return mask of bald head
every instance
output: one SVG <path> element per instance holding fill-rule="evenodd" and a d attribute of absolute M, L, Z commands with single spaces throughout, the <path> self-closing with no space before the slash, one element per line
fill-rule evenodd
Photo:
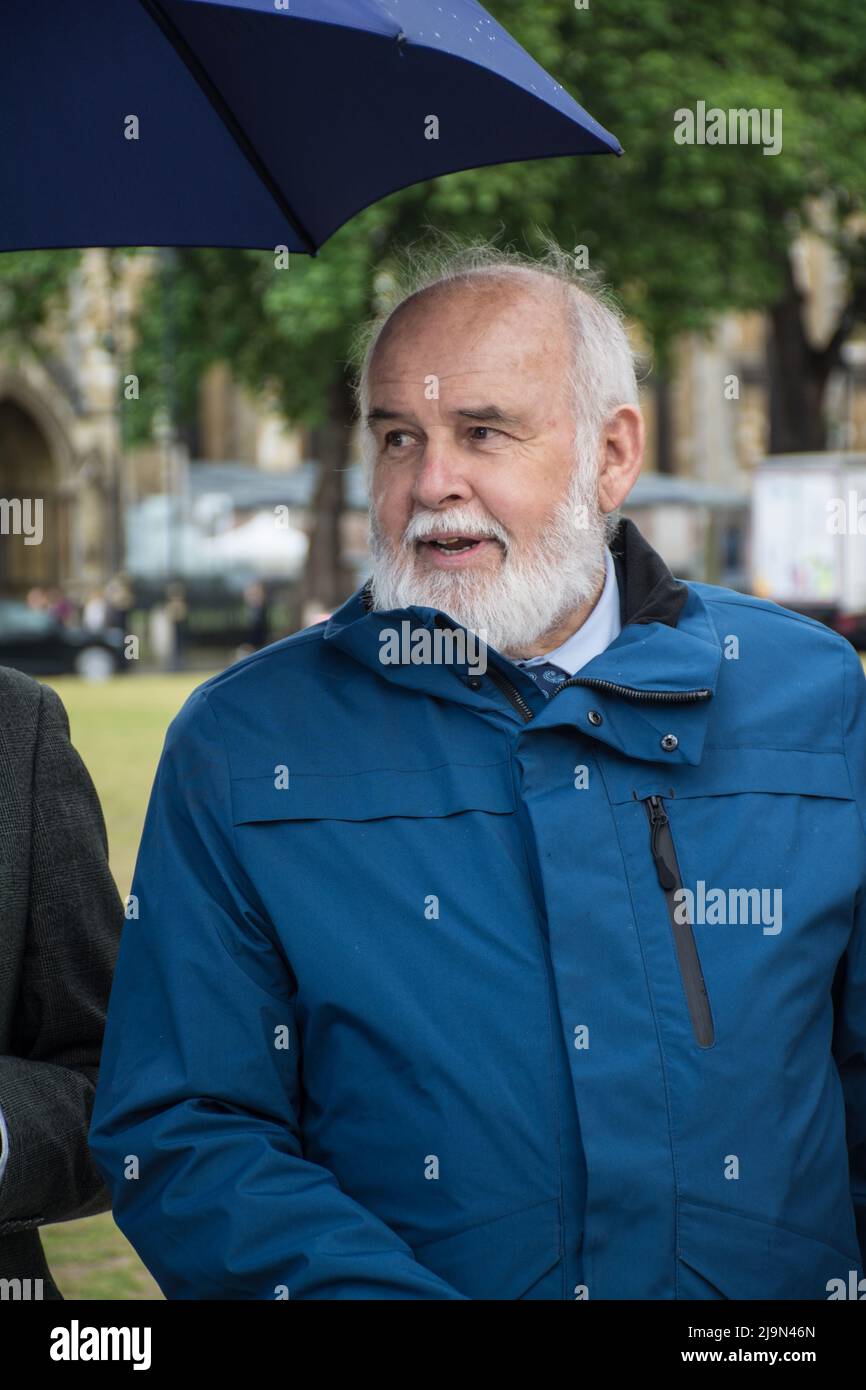
<path fill-rule="evenodd" d="M 417 368 L 418 383 L 430 394 L 438 384 L 463 376 L 498 376 L 503 386 L 511 382 L 511 397 L 521 388 L 542 386 L 546 394 L 565 398 L 570 386 L 569 371 L 571 360 L 567 290 L 551 278 L 529 272 L 511 273 L 494 277 L 467 277 L 433 285 L 410 296 L 391 315 L 380 334 L 369 365 L 370 404 L 377 389 Z M 574 402 L 569 398 L 566 409 L 573 413 Z"/>

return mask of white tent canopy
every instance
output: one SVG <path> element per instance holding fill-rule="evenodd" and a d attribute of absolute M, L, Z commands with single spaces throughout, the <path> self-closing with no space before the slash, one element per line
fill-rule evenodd
<path fill-rule="evenodd" d="M 294 527 L 280 525 L 273 511 L 260 511 L 241 524 L 207 539 L 204 552 L 220 566 L 230 563 L 247 563 L 259 573 L 271 577 L 295 578 L 300 574 L 307 555 L 308 539 L 305 533 Z"/>
<path fill-rule="evenodd" d="M 257 511 L 238 525 L 210 534 L 197 518 L 193 521 L 183 517 L 178 505 L 165 495 L 153 495 L 127 510 L 127 568 L 133 576 L 158 578 L 171 572 L 180 577 L 229 576 L 233 568 L 243 577 L 294 580 L 301 575 L 308 551 L 308 538 L 304 532 L 293 526 L 280 524 L 281 515 L 272 508 Z"/>

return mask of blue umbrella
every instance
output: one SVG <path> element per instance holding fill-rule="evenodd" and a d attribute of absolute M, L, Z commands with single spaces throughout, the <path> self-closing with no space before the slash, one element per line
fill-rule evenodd
<path fill-rule="evenodd" d="M 0 53 L 0 250 L 79 246 L 174 245 L 286 248 L 312 254 L 355 213 L 397 189 L 459 169 L 554 156 L 622 152 L 620 145 L 473 0 L 151 0 L 11 0 L 3 17 Z"/>

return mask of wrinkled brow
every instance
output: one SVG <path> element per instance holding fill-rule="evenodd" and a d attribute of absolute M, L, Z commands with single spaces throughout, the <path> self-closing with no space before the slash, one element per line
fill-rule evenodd
<path fill-rule="evenodd" d="M 453 417 L 466 418 L 481 423 L 490 423 L 514 426 L 520 423 L 517 417 L 511 416 L 493 404 L 471 408 L 456 409 L 448 413 Z M 371 424 L 377 421 L 409 420 L 413 418 L 412 412 L 401 412 L 389 410 L 383 407 L 376 407 L 367 414 L 367 423 Z"/>

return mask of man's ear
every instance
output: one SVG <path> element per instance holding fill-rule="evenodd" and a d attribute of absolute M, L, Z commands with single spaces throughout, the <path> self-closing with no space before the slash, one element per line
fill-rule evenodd
<path fill-rule="evenodd" d="M 611 512 L 624 501 L 638 477 L 643 461 L 645 442 L 645 430 L 642 416 L 638 406 L 626 404 L 617 408 L 606 422 L 601 432 L 598 483 L 599 506 L 604 513 Z"/>

